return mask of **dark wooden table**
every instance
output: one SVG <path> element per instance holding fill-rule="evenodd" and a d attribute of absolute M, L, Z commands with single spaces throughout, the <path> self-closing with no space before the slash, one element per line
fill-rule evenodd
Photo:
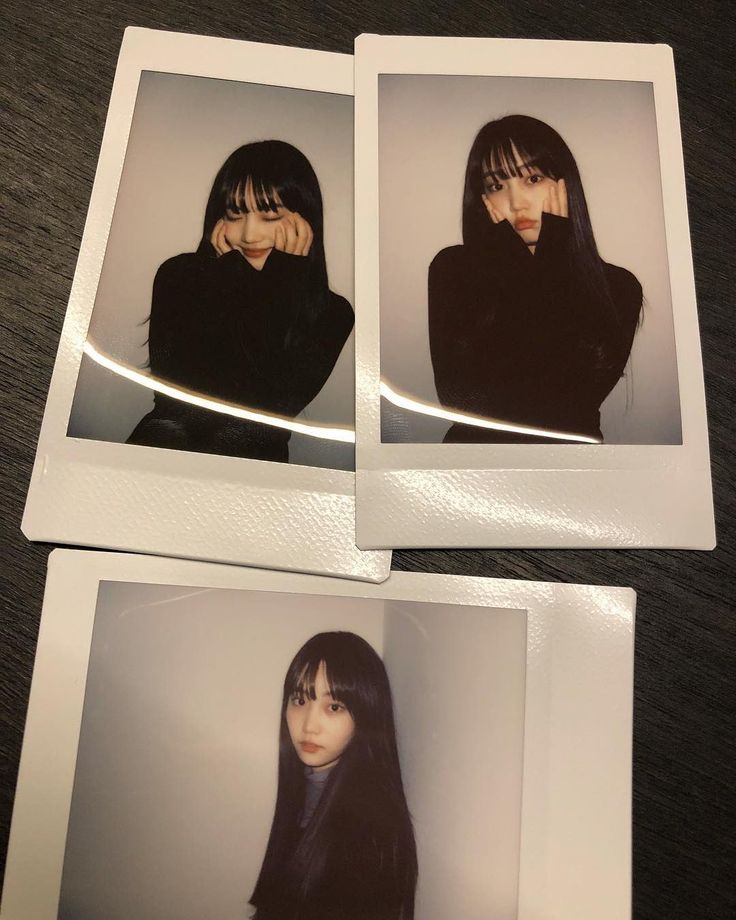
<path fill-rule="evenodd" d="M 3 220 L 0 371 L 2 386 L 2 610 L 0 664 L 2 784 L 0 799 L 0 851 L 3 866 L 50 546 L 28 544 L 19 531 L 22 508 L 93 179 L 121 35 L 127 24 L 348 52 L 359 32 L 603 40 L 669 43 L 675 51 L 707 394 L 719 545 L 713 553 L 661 551 L 403 551 L 394 556 L 395 569 L 631 586 L 637 590 L 634 758 L 634 916 L 638 918 L 724 918 L 736 916 L 734 792 L 736 633 L 732 583 L 736 509 L 728 462 L 734 443 L 734 285 L 734 142 L 732 49 L 736 6 L 719 0 L 569 4 L 546 0 L 439 3 L 431 0 L 387 4 L 358 0 L 324 2 L 267 0 L 254 4 L 207 3 L 200 0 L 131 0 L 114 4 L 5 1 L 2 10 L 2 130 L 0 134 Z"/>

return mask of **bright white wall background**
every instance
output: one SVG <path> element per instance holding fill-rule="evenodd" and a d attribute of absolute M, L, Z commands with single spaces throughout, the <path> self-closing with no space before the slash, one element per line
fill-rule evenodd
<path fill-rule="evenodd" d="M 141 77 L 120 186 L 88 335 L 99 349 L 120 361 L 144 369 L 148 359 L 147 339 L 153 279 L 159 264 L 178 253 L 195 251 L 200 241 L 206 203 L 216 172 L 231 152 L 244 143 L 273 138 L 291 142 L 308 157 L 320 181 L 325 210 L 325 247 L 330 288 L 353 302 L 353 99 L 349 96 L 191 76 L 145 72 Z M 67 431 L 70 436 L 123 443 L 141 418 L 154 406 L 152 393 L 102 368 L 84 356 Z M 299 418 L 330 424 L 352 425 L 354 416 L 354 347 L 351 335 L 327 384 Z M 352 447 L 293 434 L 290 443 L 290 462 L 306 465 L 353 469 Z"/>
<path fill-rule="evenodd" d="M 415 826 L 420 872 L 416 916 L 420 920 L 446 920 L 452 916 L 466 920 L 515 920 L 517 913 L 520 844 L 526 647 L 526 620 L 518 611 L 487 610 L 482 608 L 387 602 L 383 653 L 394 696 L 402 758 L 402 773 Z"/>
<path fill-rule="evenodd" d="M 430 359 L 427 320 L 427 271 L 432 258 L 442 248 L 462 242 L 461 210 L 465 168 L 470 147 L 482 124 L 507 114 L 528 114 L 547 122 L 563 136 L 578 162 L 599 250 L 605 260 L 631 270 L 643 285 L 645 301 L 643 322 L 636 336 L 628 375 L 613 390 L 601 409 L 603 435 L 608 443 L 651 444 L 681 443 L 679 398 L 652 84 L 618 81 L 392 74 L 379 76 L 380 281 L 381 376 L 404 393 L 431 403 L 438 403 Z M 390 440 L 440 442 L 448 424 L 398 411 L 384 401 L 384 429 L 391 427 Z"/>
<path fill-rule="evenodd" d="M 243 920 L 263 855 L 275 803 L 279 707 L 284 673 L 295 652 L 308 637 L 324 629 L 347 629 L 364 636 L 385 659 L 395 699 L 401 757 L 408 799 L 415 820 L 420 863 L 417 920 L 444 920 L 451 904 L 468 920 L 486 918 L 494 905 L 497 920 L 516 918 L 526 637 L 524 617 L 517 612 L 371 600 L 102 582 L 95 621 L 62 882 L 60 920 L 157 920 L 161 918 Z"/>

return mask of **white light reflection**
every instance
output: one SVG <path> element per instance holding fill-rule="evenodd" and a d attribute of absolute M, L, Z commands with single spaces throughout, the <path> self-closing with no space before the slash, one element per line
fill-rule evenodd
<path fill-rule="evenodd" d="M 118 362 L 102 353 L 88 340 L 84 345 L 84 353 L 97 363 L 114 373 L 148 389 L 204 409 L 217 412 L 237 418 L 264 424 L 312 437 L 355 444 L 355 431 L 343 428 L 323 426 L 297 421 L 244 408 L 204 397 L 173 386 Z"/>
<path fill-rule="evenodd" d="M 492 420 L 438 407 L 431 404 L 420 402 L 397 392 L 382 379 L 380 386 L 381 395 L 400 408 L 449 421 L 489 429 L 531 435 L 545 438 L 583 443 L 596 444 L 600 443 L 599 439 L 583 435 L 556 431 Z"/>

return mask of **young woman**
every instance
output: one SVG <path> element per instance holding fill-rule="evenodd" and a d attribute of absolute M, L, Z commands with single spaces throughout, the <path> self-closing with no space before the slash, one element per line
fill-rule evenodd
<path fill-rule="evenodd" d="M 429 271 L 429 330 L 432 361 L 439 400 L 447 408 L 515 426 L 543 429 L 549 436 L 487 429 L 467 424 L 452 424 L 444 442 L 555 442 L 554 433 L 574 434 L 601 441 L 600 405 L 625 371 L 642 306 L 642 287 L 628 270 L 604 262 L 598 254 L 578 168 L 569 148 L 557 132 L 538 119 L 513 114 L 483 126 L 472 145 L 467 164 L 463 203 L 463 245 L 444 249 L 434 258 Z"/>
<path fill-rule="evenodd" d="M 382 661 L 366 641 L 349 632 L 328 632 L 315 635 L 298 651 L 285 676 L 281 712 L 277 802 L 265 858 L 250 902 L 256 907 L 255 920 L 412 920 L 417 869 L 414 835 L 404 794 L 398 758 L 390 686 Z"/>
<path fill-rule="evenodd" d="M 304 154 L 283 141 L 270 140 L 244 145 L 232 153 L 216 175 L 206 208 L 203 235 L 197 251 L 170 258 L 159 268 L 154 282 L 149 331 L 149 360 L 152 377 L 199 396 L 282 418 L 293 418 L 311 402 L 327 381 L 354 322 L 349 302 L 329 290 L 323 241 L 323 208 L 318 179 Z M 287 462 L 290 430 L 211 411 L 156 392 L 154 410 L 144 417 L 128 439 L 129 443 Z"/>

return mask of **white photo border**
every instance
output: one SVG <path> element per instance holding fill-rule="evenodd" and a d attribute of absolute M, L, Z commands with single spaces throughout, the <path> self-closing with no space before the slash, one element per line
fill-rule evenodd
<path fill-rule="evenodd" d="M 84 233 L 48 397 L 22 525 L 23 533 L 30 539 L 341 576 L 377 582 L 389 577 L 390 552 L 362 552 L 355 544 L 355 474 L 351 472 L 67 437 L 67 427 L 115 206 L 141 74 L 146 71 L 197 76 L 281 86 L 352 96 L 353 86 L 352 57 L 348 55 L 128 27 L 122 43 Z"/>
<path fill-rule="evenodd" d="M 360 36 L 355 44 L 355 108 L 356 272 L 356 490 L 357 542 L 360 547 L 465 547 L 610 548 L 655 547 L 714 549 L 715 535 L 703 377 L 686 200 L 684 170 L 672 49 L 662 45 L 495 39 Z M 380 403 L 381 386 L 379 292 L 378 75 L 405 74 L 508 76 L 651 82 L 654 91 L 682 421 L 682 445 L 566 445 L 401 444 L 381 442 Z"/>
<path fill-rule="evenodd" d="M 594 916 L 602 920 L 629 920 L 631 909 L 631 845 L 634 592 L 628 589 L 395 572 L 384 584 L 376 585 L 290 573 L 278 573 L 173 559 L 58 549 L 50 556 L 43 612 L 19 774 L 0 917 L 7 920 L 31 916 L 40 920 L 56 920 L 66 839 L 98 590 L 101 581 L 131 582 L 480 606 L 524 611 L 527 618 L 526 695 L 518 920 Z"/>

